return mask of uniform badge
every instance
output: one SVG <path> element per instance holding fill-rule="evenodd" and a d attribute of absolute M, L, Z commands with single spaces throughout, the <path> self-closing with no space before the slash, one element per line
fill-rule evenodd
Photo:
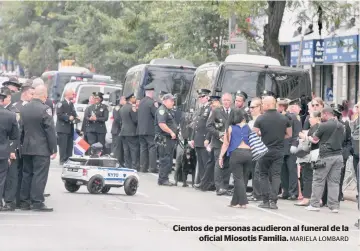
<path fill-rule="evenodd" d="M 52 112 L 51 108 L 48 108 L 46 111 L 48 115 L 52 116 Z"/>
<path fill-rule="evenodd" d="M 115 109 L 117 112 L 120 108 L 120 106 L 116 106 Z"/>
<path fill-rule="evenodd" d="M 103 112 L 105 110 L 102 108 L 101 107 L 100 112 Z"/>
<path fill-rule="evenodd" d="M 154 105 L 157 109 L 159 106 L 158 102 L 154 102 Z"/>
<path fill-rule="evenodd" d="M 62 107 L 62 103 L 60 101 L 57 105 L 57 108 L 61 108 Z"/>
<path fill-rule="evenodd" d="M 158 111 L 160 112 L 159 113 L 160 115 L 164 115 L 165 113 L 166 112 L 162 109 Z"/>

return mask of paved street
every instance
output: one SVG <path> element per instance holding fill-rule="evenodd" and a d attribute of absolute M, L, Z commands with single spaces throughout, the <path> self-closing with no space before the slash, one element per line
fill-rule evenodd
<path fill-rule="evenodd" d="M 140 186 L 138 192 L 134 197 L 126 196 L 122 188 L 112 189 L 108 195 L 90 195 L 84 186 L 75 194 L 67 193 L 60 178 L 61 168 L 53 162 L 46 192 L 51 193 L 51 197 L 47 198 L 47 204 L 55 209 L 54 213 L 38 213 L 18 211 L 7 213 L 0 213 L 0 251 L 42 251 L 47 250 L 56 251 L 65 250 L 69 251 L 134 250 L 145 251 L 149 250 L 166 251 L 203 250 L 210 251 L 231 250 L 254 251 L 257 247 L 264 251 L 271 250 L 286 251 L 315 250 L 319 251 L 340 250 L 353 251 L 360 250 L 360 242 L 359 233 L 353 225 L 358 214 L 355 202 L 342 202 L 340 214 L 335 215 L 330 213 L 327 207 L 319 212 L 308 212 L 301 208 L 293 206 L 291 201 L 279 201 L 279 210 L 275 211 L 260 209 L 253 203 L 249 205 L 248 209 L 237 209 L 225 207 L 230 202 L 228 197 L 219 197 L 210 192 L 200 192 L 191 188 L 173 187 L 160 187 L 156 185 L 156 176 L 152 174 L 140 174 Z M 350 227 L 348 232 L 243 232 L 239 231 L 215 232 L 196 231 L 178 232 L 173 231 L 173 225 L 190 226 L 204 226 L 209 225 L 214 227 L 225 226 L 265 226 L 269 225 L 284 226 L 306 225 L 310 226 L 343 225 Z M 205 235 L 264 236 L 282 235 L 287 237 L 292 236 L 348 236 L 350 241 L 344 242 L 293 242 L 289 242 L 232 241 L 213 242 L 207 241 L 199 241 L 199 237 Z"/>

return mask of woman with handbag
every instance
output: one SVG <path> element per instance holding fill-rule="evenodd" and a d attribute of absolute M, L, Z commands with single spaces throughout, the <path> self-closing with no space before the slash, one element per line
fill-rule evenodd
<path fill-rule="evenodd" d="M 321 112 L 315 111 L 310 113 L 309 121 L 310 125 L 310 129 L 306 133 L 302 132 L 299 133 L 299 138 L 304 142 L 299 145 L 304 145 L 308 144 L 310 146 L 309 153 L 304 157 L 297 159 L 301 166 L 302 177 L 303 181 L 303 199 L 299 202 L 294 205 L 299 206 L 309 206 L 312 190 L 313 171 L 312 167 L 313 163 L 317 160 L 319 152 L 319 145 L 311 143 L 308 139 L 309 136 L 312 136 L 319 126 L 321 121 Z M 303 149 L 305 153 L 307 149 Z"/>
<path fill-rule="evenodd" d="M 230 127 L 226 130 L 223 144 L 221 150 L 220 156 L 224 156 L 225 152 L 230 158 L 230 167 L 232 170 L 234 181 L 234 191 L 232 199 L 229 207 L 240 208 L 245 208 L 248 203 L 245 184 L 247 183 L 248 175 L 249 171 L 252 167 L 252 154 L 249 141 L 249 137 L 251 130 L 249 126 L 246 122 L 244 111 L 236 107 L 233 111 L 233 115 L 229 122 Z M 223 157 L 220 157 L 218 161 L 221 168 L 223 167 Z"/>

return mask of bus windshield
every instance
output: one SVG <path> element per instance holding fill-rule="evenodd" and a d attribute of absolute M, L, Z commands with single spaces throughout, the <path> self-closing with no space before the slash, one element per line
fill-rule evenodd
<path fill-rule="evenodd" d="M 189 91 L 195 70 L 196 69 L 185 69 L 177 67 L 149 67 L 147 71 L 147 82 L 155 85 L 155 97 L 159 102 L 159 95 L 161 91 L 164 91 L 178 96 L 178 100 L 179 104 L 184 104 L 186 96 Z"/>
<path fill-rule="evenodd" d="M 264 90 L 271 91 L 278 97 L 285 98 L 293 99 L 298 98 L 302 95 L 307 95 L 306 80 L 305 75 L 303 74 L 289 72 L 287 73 L 282 73 L 267 71 L 252 71 L 230 70 L 226 70 L 221 84 L 222 88 L 222 93 L 226 92 L 234 94 L 239 90 L 244 92 L 248 94 L 249 98 L 259 97 Z"/>

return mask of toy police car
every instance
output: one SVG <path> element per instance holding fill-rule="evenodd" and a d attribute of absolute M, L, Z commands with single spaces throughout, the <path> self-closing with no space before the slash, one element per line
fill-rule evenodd
<path fill-rule="evenodd" d="M 82 157 L 70 157 L 68 161 L 64 163 L 61 177 L 65 185 L 65 189 L 70 192 L 77 192 L 81 185 L 86 185 L 90 194 L 108 193 L 111 187 L 124 187 L 125 193 L 128 195 L 134 195 L 136 194 L 139 182 L 139 177 L 136 170 L 119 167 L 118 159 L 106 156 L 86 156 Z"/>

